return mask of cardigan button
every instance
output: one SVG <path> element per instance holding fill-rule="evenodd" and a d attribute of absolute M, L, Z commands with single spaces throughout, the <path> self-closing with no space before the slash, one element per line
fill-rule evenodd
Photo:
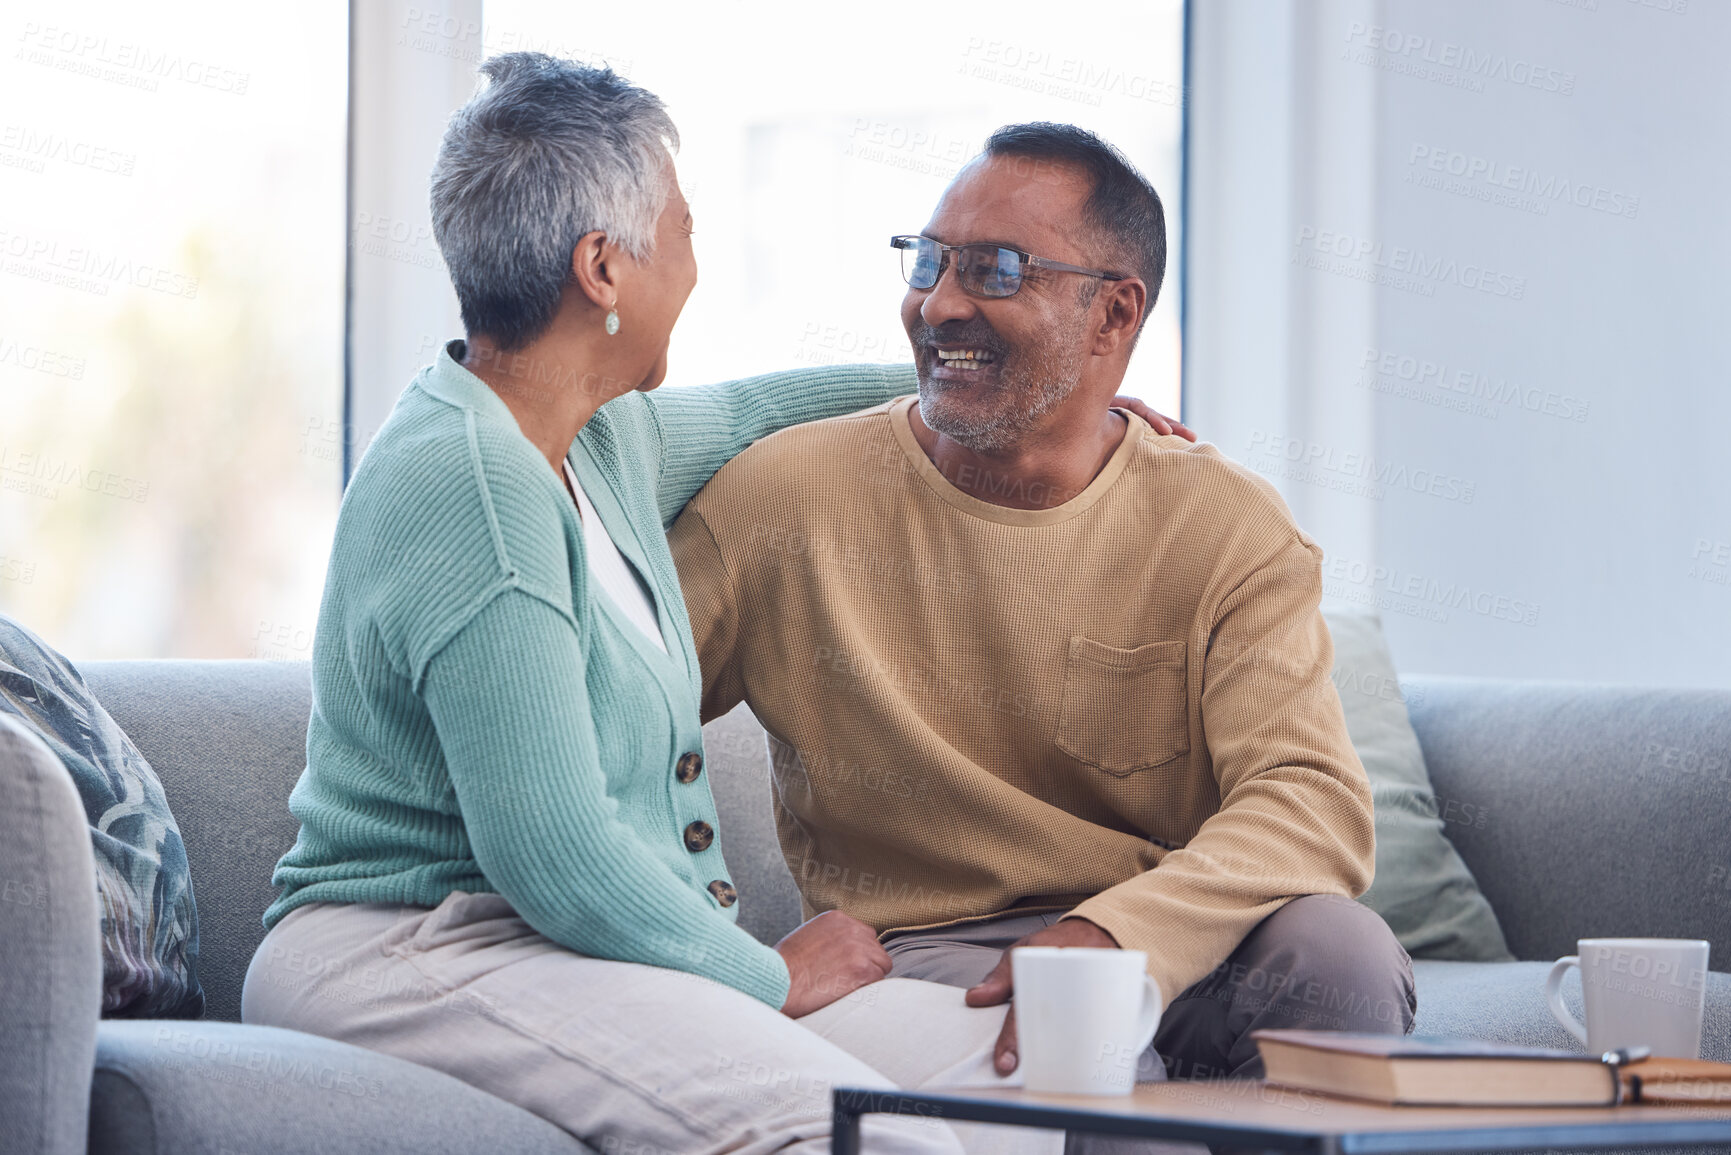
<path fill-rule="evenodd" d="M 738 896 L 735 888 L 724 880 L 714 880 L 706 887 L 722 908 L 731 907 L 737 900 Z"/>
<path fill-rule="evenodd" d="M 701 820 L 695 820 L 684 829 L 683 836 L 685 847 L 693 853 L 699 853 L 708 849 L 714 840 L 715 833 L 713 827 Z"/>
<path fill-rule="evenodd" d="M 689 752 L 682 755 L 676 763 L 675 774 L 677 781 L 683 784 L 689 784 L 695 781 L 702 773 L 703 761 L 701 754 L 694 752 Z"/>

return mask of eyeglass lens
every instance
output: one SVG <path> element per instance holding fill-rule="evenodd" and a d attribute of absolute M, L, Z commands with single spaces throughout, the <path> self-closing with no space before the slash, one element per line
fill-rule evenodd
<path fill-rule="evenodd" d="M 1014 294 L 1021 284 L 1021 257 L 1015 250 L 987 244 L 961 246 L 955 252 L 958 279 L 965 290 L 987 297 L 1002 297 Z M 925 238 L 916 238 L 902 250 L 903 273 L 908 284 L 915 289 L 929 289 L 936 285 L 942 270 L 942 251 L 938 243 Z"/>
<path fill-rule="evenodd" d="M 935 242 L 922 238 L 909 240 L 901 251 L 903 274 L 910 287 L 923 290 L 933 288 L 941 274 L 941 250 Z"/>

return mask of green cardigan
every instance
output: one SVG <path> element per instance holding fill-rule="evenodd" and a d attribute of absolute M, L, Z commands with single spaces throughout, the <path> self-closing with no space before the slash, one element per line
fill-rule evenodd
<path fill-rule="evenodd" d="M 665 529 L 712 474 L 752 441 L 782 427 L 864 408 L 915 388 L 911 367 L 850 366 L 776 374 L 719 385 L 627 394 L 602 406 L 574 442 L 568 458 L 616 544 L 649 586 L 669 652 L 658 649 L 589 580 L 580 524 L 568 492 L 497 395 L 460 365 L 461 342 L 453 342 L 404 392 L 354 474 L 341 505 L 313 647 L 313 701 L 305 770 L 289 801 L 301 833 L 272 876 L 283 892 L 264 915 L 267 927 L 312 901 L 436 905 L 452 892 L 499 892 L 539 933 L 582 954 L 678 969 L 725 983 L 779 1008 L 790 983 L 781 956 L 737 926 L 721 831 L 706 845 L 699 822 L 719 827 L 706 773 L 691 774 L 701 750 L 699 666 Z"/>

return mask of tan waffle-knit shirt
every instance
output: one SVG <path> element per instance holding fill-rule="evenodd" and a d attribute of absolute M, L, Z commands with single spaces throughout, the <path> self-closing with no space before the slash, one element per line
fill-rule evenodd
<path fill-rule="evenodd" d="M 1321 554 L 1264 480 L 1206 446 L 1158 435 L 1132 415 L 1125 439 L 1087 489 L 1051 509 L 1017 510 L 973 498 L 947 481 L 912 437 L 907 398 L 865 412 L 788 429 L 763 439 L 723 468 L 689 505 L 670 534 L 703 671 L 706 719 L 747 700 L 770 734 L 779 839 L 810 913 L 839 908 L 886 932 L 1022 912 L 1065 910 L 1099 923 L 1125 947 L 1144 950 L 1168 1000 L 1218 966 L 1257 922 L 1299 894 L 1361 894 L 1373 876 L 1373 815 L 1366 775 L 1349 742 L 1331 673 L 1332 645 L 1319 611 Z"/>

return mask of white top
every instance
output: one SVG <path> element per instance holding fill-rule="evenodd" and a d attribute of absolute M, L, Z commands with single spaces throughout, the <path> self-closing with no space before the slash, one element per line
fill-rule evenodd
<path fill-rule="evenodd" d="M 652 602 L 637 575 L 617 548 L 567 460 L 563 465 L 566 478 L 576 498 L 581 517 L 589 571 L 604 593 L 643 634 L 665 653 L 667 649 Z"/>

